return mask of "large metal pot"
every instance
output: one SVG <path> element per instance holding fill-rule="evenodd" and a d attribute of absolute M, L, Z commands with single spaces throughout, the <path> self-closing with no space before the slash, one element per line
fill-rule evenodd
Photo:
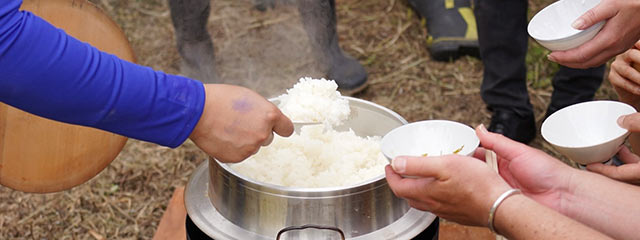
<path fill-rule="evenodd" d="M 436 218 L 432 214 L 411 209 L 404 200 L 397 198 L 390 189 L 383 174 L 368 181 L 347 187 L 323 188 L 306 188 L 286 187 L 258 182 L 237 174 L 226 164 L 210 158 L 208 168 L 209 182 L 207 191 L 210 202 L 215 208 L 215 212 L 237 227 L 227 229 L 223 237 L 240 239 L 245 238 L 257 238 L 272 239 L 279 237 L 302 239 L 336 239 L 345 238 L 388 239 L 411 238 L 426 228 Z M 379 105 L 360 99 L 347 97 L 352 111 L 350 119 L 345 123 L 345 127 L 352 128 L 359 136 L 381 136 L 396 127 L 408 123 L 401 116 Z M 199 225 L 196 218 L 195 223 L 207 233 L 207 223 Z M 187 206 L 190 215 L 192 215 L 193 207 Z M 190 203 L 187 195 L 187 205 Z M 233 233 L 228 231 L 238 231 Z"/>

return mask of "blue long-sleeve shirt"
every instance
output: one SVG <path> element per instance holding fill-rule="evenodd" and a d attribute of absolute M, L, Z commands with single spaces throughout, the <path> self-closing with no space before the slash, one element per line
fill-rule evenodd
<path fill-rule="evenodd" d="M 64 122 L 98 128 L 129 137 L 172 147 L 178 146 L 185 141 L 197 123 L 203 111 L 205 96 L 203 84 L 198 81 L 179 76 L 171 75 L 125 61 L 97 49 L 70 36 L 29 12 L 19 11 L 22 0 L 3 0 L 0 9 L 0 101 L 12 106 L 43 117 Z"/>

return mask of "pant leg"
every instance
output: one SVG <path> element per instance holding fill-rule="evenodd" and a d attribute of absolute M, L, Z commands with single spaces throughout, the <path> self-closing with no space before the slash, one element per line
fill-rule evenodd
<path fill-rule="evenodd" d="M 325 72 L 328 79 L 335 80 L 341 92 L 346 95 L 349 95 L 362 90 L 366 85 L 368 76 L 364 67 L 355 59 L 341 49 L 339 45 L 337 30 L 337 21 L 335 5 L 335 0 L 297 0 L 297 4 L 305 30 L 309 38 L 313 54 L 321 71 Z"/>
<path fill-rule="evenodd" d="M 575 69 L 562 66 L 553 78 L 552 83 L 554 88 L 551 99 L 551 102 L 547 111 L 554 112 L 564 107 L 577 103 L 593 100 L 595 93 L 601 85 L 604 78 L 605 64 L 594 68 L 584 69 Z"/>
<path fill-rule="evenodd" d="M 338 44 L 337 27 L 337 19 L 335 11 L 335 0 L 298 0 L 298 7 L 305 30 L 310 39 L 313 52 L 315 56 L 319 57 L 319 63 L 327 69 L 333 56 L 343 54 Z"/>
<path fill-rule="evenodd" d="M 217 82 L 217 76 L 214 66 L 214 52 L 213 43 L 207 29 L 207 23 L 210 12 L 210 0 L 168 0 L 170 9 L 171 17 L 175 32 L 178 50 L 183 60 L 181 71 L 186 76 L 200 80 L 204 82 Z"/>
<path fill-rule="evenodd" d="M 515 112 L 521 116 L 533 114 L 533 108 L 529 101 L 528 92 L 526 86 L 526 75 L 525 58 L 527 50 L 528 35 L 526 30 L 527 24 L 527 14 L 528 2 L 524 0 L 477 0 L 475 10 L 476 22 L 477 22 L 480 53 L 484 66 L 484 74 L 481 89 L 481 95 L 490 110 L 505 110 Z"/>
<path fill-rule="evenodd" d="M 206 29 L 206 25 L 210 14 L 210 0 L 168 0 L 169 4 L 172 22 L 174 26 L 177 39 L 182 42 L 195 42 L 210 39 L 210 36 Z"/>

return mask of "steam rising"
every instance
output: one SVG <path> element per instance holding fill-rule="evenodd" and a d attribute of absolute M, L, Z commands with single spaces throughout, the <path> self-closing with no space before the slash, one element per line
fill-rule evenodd
<path fill-rule="evenodd" d="M 325 53 L 332 50 L 326 47 L 334 38 L 333 34 L 327 34 L 328 27 L 334 20 L 328 1 L 316 0 L 236 0 L 232 1 L 211 1 L 211 15 L 208 21 L 208 29 L 212 37 L 215 50 L 215 66 L 218 76 L 217 82 L 244 86 L 252 89 L 267 97 L 274 97 L 284 93 L 286 89 L 291 88 L 300 77 L 307 76 L 318 78 L 325 77 L 326 61 Z M 275 8 L 268 8 L 265 12 L 256 10 L 254 2 L 260 5 L 269 7 L 272 3 Z M 203 56 L 195 56 L 195 58 L 206 58 Z"/>

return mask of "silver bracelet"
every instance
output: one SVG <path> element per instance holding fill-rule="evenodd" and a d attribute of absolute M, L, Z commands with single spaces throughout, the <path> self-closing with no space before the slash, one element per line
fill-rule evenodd
<path fill-rule="evenodd" d="M 510 189 L 505 192 L 498 197 L 493 204 L 489 212 L 488 222 L 488 226 L 491 231 L 495 234 L 498 234 L 495 229 L 493 224 L 494 220 L 495 213 L 498 207 L 504 200 L 510 196 L 521 193 L 521 189 Z"/>

